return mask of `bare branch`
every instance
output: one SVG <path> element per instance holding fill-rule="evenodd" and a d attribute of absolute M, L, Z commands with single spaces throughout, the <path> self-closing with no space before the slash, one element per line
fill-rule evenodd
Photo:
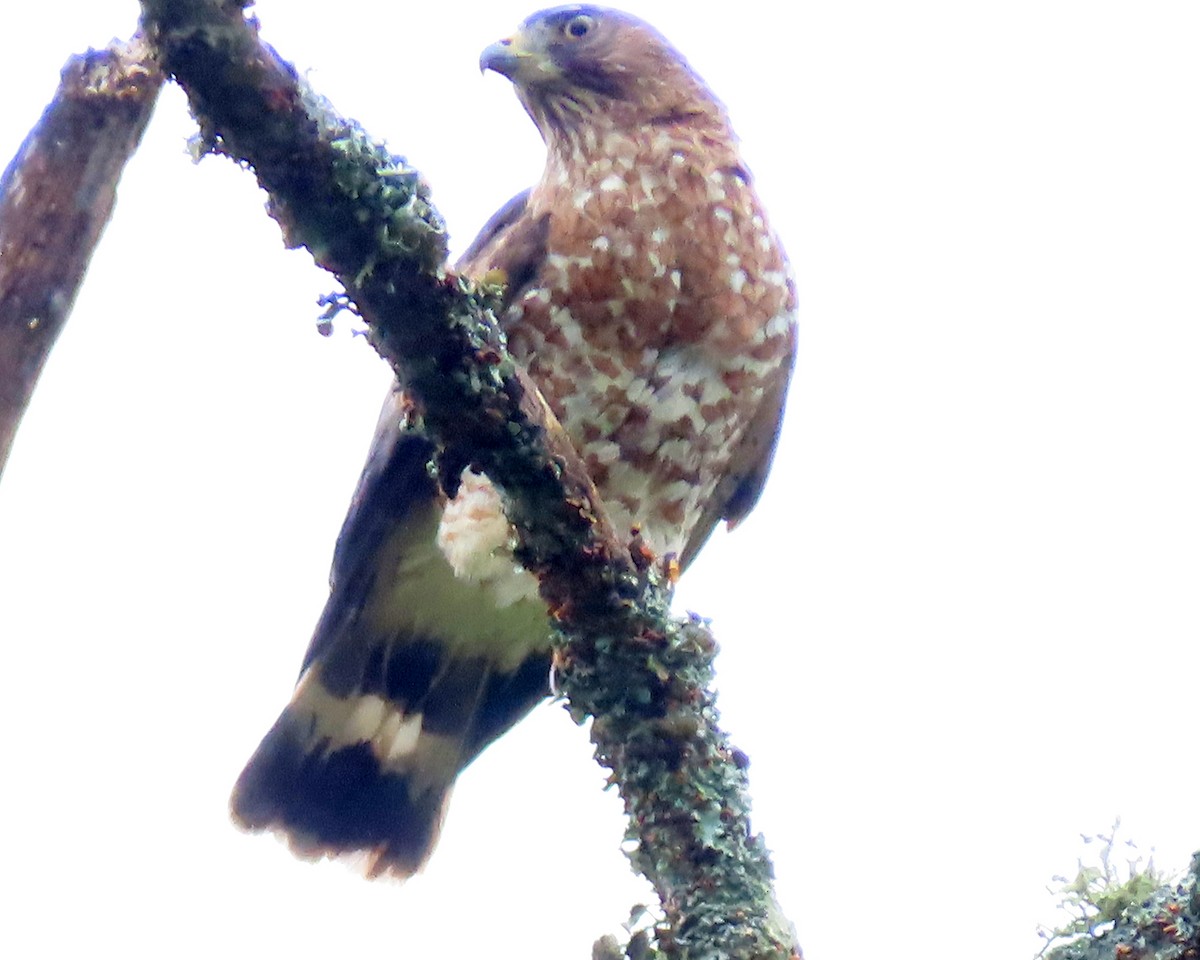
<path fill-rule="evenodd" d="M 18 426 L 52 346 L 65 323 L 92 254 L 114 207 L 117 182 L 151 115 L 163 77 L 144 42 L 139 38 L 72 58 L 64 68 L 57 94 L 0 179 L 0 473 L 4 466 Z"/>
<path fill-rule="evenodd" d="M 237 0 L 143 0 L 146 28 L 169 71 L 185 89 L 210 147 L 254 168 L 289 243 L 309 248 L 317 262 L 335 274 L 371 329 L 372 341 L 421 401 L 425 426 L 441 447 L 445 477 L 456 477 L 464 465 L 474 464 L 505 490 L 507 513 L 520 534 L 520 560 L 539 577 L 542 593 L 563 634 L 555 653 L 561 686 L 578 721 L 593 716 L 592 736 L 599 761 L 610 769 L 626 803 L 634 865 L 654 883 L 665 909 L 657 947 L 670 957 L 785 958 L 799 953 L 791 927 L 774 903 L 770 863 L 761 840 L 750 832 L 744 758 L 717 727 L 713 695 L 709 692 L 715 643 L 702 621 L 669 618 L 669 590 L 646 557 L 631 553 L 614 532 L 579 458 L 526 374 L 509 359 L 490 309 L 494 293 L 446 271 L 444 229 L 418 174 L 301 85 L 294 70 L 260 41 Z"/>

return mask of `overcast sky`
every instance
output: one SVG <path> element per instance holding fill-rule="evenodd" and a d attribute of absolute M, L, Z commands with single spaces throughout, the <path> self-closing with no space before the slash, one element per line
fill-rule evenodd
<path fill-rule="evenodd" d="M 766 204 L 795 264 L 801 296 L 800 356 L 777 466 L 759 510 L 733 536 L 718 535 L 679 588 L 678 605 L 715 618 L 722 708 L 736 742 L 749 753 L 757 823 L 776 853 L 779 893 L 811 960 L 856 960 L 881 941 L 897 956 L 1020 960 L 1037 951 L 1036 924 L 1055 919 L 1046 883 L 1087 851 L 1078 838 L 1123 818 L 1125 834 L 1178 870 L 1200 844 L 1195 738 L 1200 650 L 1200 4 L 1176 2 L 663 2 L 627 4 L 668 34 L 728 105 Z M 426 873 L 406 885 L 366 882 L 341 865 L 296 862 L 275 839 L 239 835 L 226 818 L 228 788 L 286 699 L 324 597 L 329 558 L 389 372 L 345 323 L 330 340 L 315 333 L 316 298 L 334 287 L 303 252 L 285 252 L 251 175 L 218 158 L 193 166 L 183 146 L 193 127 L 178 91 L 169 88 L 123 182 L 116 213 L 30 410 L 0 487 L 0 631 L 7 657 L 3 674 L 5 897 L 0 954 L 30 958 L 117 952 L 128 957 L 520 956 L 529 960 L 582 958 L 644 893 L 617 849 L 623 825 L 581 730 L 549 705 L 496 744 L 461 778 L 440 845 Z M 262 0 L 264 33 L 327 96 L 424 171 L 460 251 L 495 207 L 538 176 L 542 143 L 502 77 L 478 75 L 478 52 L 534 9 L 524 0 L 419 5 Z M 50 97 L 66 56 L 134 30 L 133 0 L 64 0 L 4 10 L 0 163 L 10 157 Z"/>

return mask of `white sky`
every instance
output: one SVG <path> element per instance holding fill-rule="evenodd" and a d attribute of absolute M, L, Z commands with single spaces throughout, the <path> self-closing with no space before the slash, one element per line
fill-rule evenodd
<path fill-rule="evenodd" d="M 730 107 L 761 191 L 796 264 L 802 298 L 800 359 L 778 464 L 760 510 L 732 537 L 719 536 L 680 587 L 678 603 L 716 618 L 724 719 L 751 759 L 757 823 L 776 852 L 780 894 L 811 960 L 854 960 L 882 940 L 899 956 L 1024 959 L 1037 950 L 1036 923 L 1054 918 L 1045 884 L 1083 852 L 1078 836 L 1124 818 L 1125 832 L 1180 869 L 1200 842 L 1195 738 L 1200 650 L 1200 125 L 1200 4 L 1177 2 L 758 2 L 628 2 L 672 38 Z M 237 772 L 285 700 L 324 596 L 328 560 L 389 373 L 358 338 L 315 334 L 316 297 L 334 287 L 301 253 L 285 252 L 250 176 L 217 159 L 194 167 L 183 153 L 191 122 L 172 88 L 123 182 L 120 203 L 0 484 L 0 635 L 3 639 L 5 876 L 0 954 L 30 958 L 119 953 L 129 957 L 517 956 L 580 959 L 642 893 L 617 849 L 622 825 L 585 740 L 559 708 L 545 708 L 494 747 L 461 779 L 440 847 L 426 873 L 406 886 L 365 882 L 339 865 L 298 863 L 273 839 L 241 836 L 228 825 L 224 802 Z M 477 52 L 533 10 L 528 0 L 422 5 L 262 0 L 265 33 L 326 95 L 425 171 L 460 250 L 495 207 L 537 176 L 541 144 L 503 78 L 477 74 Z M 0 162 L 10 156 L 49 98 L 67 55 L 134 29 L 133 0 L 66 0 L 5 10 Z"/>

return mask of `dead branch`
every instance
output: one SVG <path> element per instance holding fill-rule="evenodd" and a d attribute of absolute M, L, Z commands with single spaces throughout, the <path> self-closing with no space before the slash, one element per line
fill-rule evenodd
<path fill-rule="evenodd" d="M 4 467 L 16 430 L 50 351 L 64 325 L 93 252 L 113 210 L 117 183 L 149 120 L 163 77 L 141 38 L 71 58 L 63 69 L 60 86 L 53 100 L 0 179 L 0 473 Z"/>

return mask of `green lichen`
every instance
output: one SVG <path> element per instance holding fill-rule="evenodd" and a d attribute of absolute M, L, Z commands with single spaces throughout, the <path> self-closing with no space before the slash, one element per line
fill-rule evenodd
<path fill-rule="evenodd" d="M 625 629 L 580 645 L 578 637 L 562 641 L 560 684 L 576 722 L 592 717 L 592 737 L 599 763 L 612 770 L 628 815 L 626 851 L 634 868 L 649 879 L 662 899 L 664 914 L 656 942 L 660 955 L 692 959 L 740 956 L 788 958 L 794 948 L 794 933 L 773 899 L 771 865 L 763 838 L 752 833 L 745 766 L 722 731 L 711 685 L 716 645 L 706 622 L 697 616 L 671 620 L 667 613 L 670 593 L 650 569 L 631 605 L 633 644 Z"/>
<path fill-rule="evenodd" d="M 373 248 L 356 270 L 354 282 L 361 286 L 381 261 L 388 259 L 413 260 L 417 269 L 426 273 L 436 273 L 445 261 L 447 250 L 447 234 L 444 222 L 430 201 L 429 188 L 417 170 L 409 165 L 403 157 L 391 154 L 383 143 L 373 140 L 352 121 L 341 121 L 337 130 L 325 130 L 332 156 L 330 169 L 334 186 L 347 207 L 358 229 L 370 234 L 374 241 Z M 330 123 L 329 114 L 322 114 L 324 124 Z"/>
<path fill-rule="evenodd" d="M 1189 873 L 1176 883 L 1155 867 L 1152 855 L 1142 855 L 1131 841 L 1118 841 L 1119 818 L 1109 833 L 1083 837 L 1084 844 L 1098 844 L 1096 856 L 1087 861 L 1081 859 L 1074 877 L 1054 877 L 1065 921 L 1039 932 L 1048 941 L 1040 955 L 1052 960 L 1197 960 L 1200 956 L 1200 854 L 1195 855 Z"/>

